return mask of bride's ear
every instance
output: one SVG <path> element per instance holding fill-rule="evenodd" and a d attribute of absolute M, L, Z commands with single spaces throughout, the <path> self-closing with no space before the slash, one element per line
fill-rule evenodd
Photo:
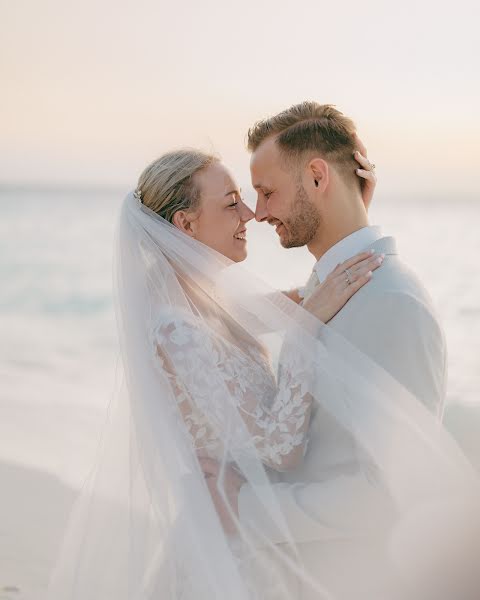
<path fill-rule="evenodd" d="M 191 237 L 195 237 L 194 230 L 193 232 L 191 221 L 191 216 L 190 219 L 188 213 L 182 210 L 178 210 L 173 216 L 172 223 L 179 229 Z"/>

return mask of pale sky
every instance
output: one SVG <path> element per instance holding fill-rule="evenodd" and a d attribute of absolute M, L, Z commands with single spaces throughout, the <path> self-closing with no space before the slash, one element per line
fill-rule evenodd
<path fill-rule="evenodd" d="M 214 0 L 178 3 L 154 0 L 0 0 L 0 71 L 2 90 L 0 97 L 0 184 L 13 183 L 96 184 L 133 187 L 143 166 L 171 147 L 189 145 L 219 152 L 244 187 L 249 181 L 245 134 L 252 122 L 306 98 L 333 104 L 354 119 L 377 167 L 382 194 L 479 198 L 476 187 L 480 149 L 480 74 L 479 10 L 475 1 L 381 1 L 347 2 L 248 0 L 233 2 Z"/>

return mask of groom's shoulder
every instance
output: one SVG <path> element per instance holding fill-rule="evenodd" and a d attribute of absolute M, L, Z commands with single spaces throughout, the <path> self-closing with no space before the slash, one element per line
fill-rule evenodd
<path fill-rule="evenodd" d="M 400 328 L 406 324 L 410 327 L 418 326 L 423 329 L 424 324 L 429 324 L 435 328 L 440 328 L 438 316 L 429 292 L 415 271 L 403 261 L 397 250 L 396 241 L 391 237 L 384 237 L 371 246 L 378 252 L 382 252 L 386 255 L 383 264 L 374 272 L 371 280 L 358 291 L 354 295 L 345 306 L 330 323 L 333 326 L 346 331 L 353 327 L 373 326 L 388 323 L 390 329 L 395 322 Z"/>
<path fill-rule="evenodd" d="M 410 302 L 415 300 L 427 306 L 432 306 L 432 301 L 430 295 L 424 284 L 416 272 L 403 260 L 398 251 L 396 242 L 393 237 L 380 238 L 372 247 L 378 252 L 382 252 L 386 255 L 382 266 L 374 272 L 371 282 L 365 286 L 365 293 L 373 299 L 375 296 L 390 295 L 394 295 L 400 300 L 404 298 Z"/>
<path fill-rule="evenodd" d="M 328 324 L 345 334 L 347 338 L 359 339 L 365 347 L 384 339 L 386 348 L 390 339 L 404 339 L 407 345 L 411 345 L 417 336 L 419 345 L 423 344 L 422 338 L 427 335 L 430 340 L 434 339 L 438 341 L 438 347 L 443 347 L 445 343 L 442 326 L 436 309 L 428 291 L 416 272 L 400 258 L 394 238 L 381 238 L 372 247 L 378 252 L 385 252 L 384 263 L 374 272 L 370 281 L 354 294 L 344 307 Z"/>

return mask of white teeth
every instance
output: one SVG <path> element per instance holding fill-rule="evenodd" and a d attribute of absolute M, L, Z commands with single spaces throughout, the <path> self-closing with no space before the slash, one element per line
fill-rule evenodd
<path fill-rule="evenodd" d="M 236 235 L 234 236 L 236 239 L 245 240 L 246 238 L 246 236 L 242 235 Z"/>

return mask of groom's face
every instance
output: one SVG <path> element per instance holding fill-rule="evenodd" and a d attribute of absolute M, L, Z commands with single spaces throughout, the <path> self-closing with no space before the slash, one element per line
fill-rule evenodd
<path fill-rule="evenodd" d="M 264 141 L 252 154 L 250 165 L 252 184 L 257 193 L 257 199 L 255 217 L 258 222 L 266 222 L 275 227 L 282 246 L 288 248 L 303 246 L 309 243 L 317 233 L 321 220 L 320 216 L 316 207 L 309 197 L 307 192 L 301 181 L 301 175 L 294 166 L 287 167 L 281 156 L 273 136 Z"/>

